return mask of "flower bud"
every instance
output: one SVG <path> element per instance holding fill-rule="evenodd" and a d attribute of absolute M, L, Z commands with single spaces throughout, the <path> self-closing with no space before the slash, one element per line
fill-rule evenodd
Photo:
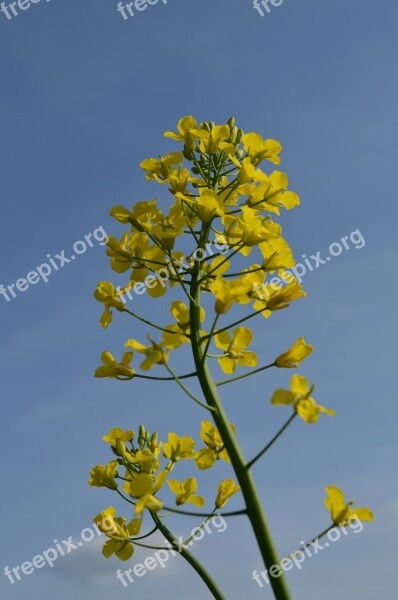
<path fill-rule="evenodd" d="M 236 143 L 240 143 L 242 140 L 244 133 L 242 129 L 240 128 L 239 127 L 236 139 Z"/>
<path fill-rule="evenodd" d="M 192 160 L 193 156 L 192 151 L 189 151 L 185 145 L 182 151 L 183 156 L 188 160 Z"/>
<path fill-rule="evenodd" d="M 227 141 L 233 144 L 235 143 L 238 131 L 238 128 L 234 126 L 235 127 L 232 127 L 230 131 L 230 135 Z"/>
<path fill-rule="evenodd" d="M 119 456 L 123 456 L 126 452 L 126 448 L 125 444 L 122 440 L 118 439 L 116 442 L 115 448 L 116 452 L 115 453 Z"/>
<path fill-rule="evenodd" d="M 231 129 L 235 127 L 235 119 L 236 118 L 232 117 L 227 121 L 227 123 L 230 127 Z"/>

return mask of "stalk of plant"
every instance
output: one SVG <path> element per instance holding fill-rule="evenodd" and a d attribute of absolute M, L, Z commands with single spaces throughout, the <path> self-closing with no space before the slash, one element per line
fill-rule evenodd
<path fill-rule="evenodd" d="M 142 424 L 136 431 L 114 428 L 103 438 L 114 454 L 114 459 L 106 465 L 98 465 L 91 470 L 90 486 L 109 488 L 128 504 L 132 519 L 116 516 L 116 507 L 110 506 L 93 519 L 108 538 L 102 552 L 108 558 L 115 554 L 120 560 L 130 560 L 135 545 L 179 552 L 196 571 L 215 599 L 225 598 L 218 583 L 167 527 L 165 513 L 196 516 L 202 528 L 237 493 L 241 496 L 243 508 L 223 513 L 224 517 L 247 517 L 267 571 L 280 561 L 251 471 L 253 465 L 267 453 L 292 423 L 300 419 L 309 424 L 315 424 L 322 413 L 332 416 L 334 411 L 317 404 L 312 395 L 314 388 L 304 376 L 296 373 L 292 376 L 289 389 L 278 389 L 271 396 L 271 404 L 290 408 L 286 422 L 252 459 L 246 460 L 239 443 L 238 426 L 231 424 L 223 404 L 224 386 L 250 376 L 266 375 L 270 368 L 295 369 L 314 349 L 301 336 L 283 354 L 260 357 L 249 349 L 254 335 L 247 325 L 252 318 L 262 321 L 306 294 L 290 270 L 295 264 L 292 251 L 275 219 L 282 210 L 291 210 L 300 204 L 298 194 L 288 190 L 288 177 L 275 168 L 269 175 L 259 167 L 261 163 L 279 165 L 282 144 L 253 132 L 245 134 L 232 117 L 224 126 L 205 121 L 199 124 L 190 115 L 179 120 L 177 132 L 166 132 L 165 136 L 181 143 L 181 150 L 145 160 L 140 164 L 148 181 L 157 183 L 170 193 L 172 205 L 160 208 L 157 199 L 137 202 L 132 208 L 114 206 L 109 214 L 129 228 L 120 239 L 109 237 L 107 253 L 115 273 L 130 275 L 121 288 L 105 280 L 96 287 L 95 298 L 105 306 L 100 322 L 105 329 L 111 323 L 114 309 L 150 326 L 147 343 L 132 338 L 125 341 L 126 350 L 119 363 L 109 351 L 102 352 L 102 364 L 94 375 L 124 381 L 140 378 L 160 382 L 173 382 L 205 412 L 200 427 L 201 449 L 192 437 L 170 431 L 166 441 L 160 441 L 157 432 L 150 433 Z M 211 509 L 204 510 L 205 498 L 197 493 L 198 480 L 193 476 L 181 481 L 171 476 L 181 460 L 192 461 L 194 470 L 203 473 L 225 461 L 231 470 L 231 477 L 220 482 L 211 502 Z M 343 526 L 355 517 L 363 521 L 373 519 L 371 511 L 365 508 L 354 509 L 337 486 L 327 486 L 325 504 L 331 515 L 332 525 Z M 150 314 L 142 316 L 128 308 L 128 301 L 144 294 L 155 300 L 167 294 L 173 294 L 170 310 L 174 323 L 154 322 Z M 284 571 L 269 579 L 276 599 L 292 599 Z M 181 374 L 172 364 L 187 344 L 192 350 L 192 370 Z M 161 532 L 169 546 L 148 544 L 146 539 Z M 195 378 L 200 382 L 201 395 L 194 394 L 189 383 Z M 135 352 L 143 356 L 138 373 L 132 365 Z M 152 528 L 142 534 L 145 513 L 151 517 Z M 195 511 L 182 508 L 188 502 L 196 507 Z M 225 375 L 217 382 L 216 369 Z"/>

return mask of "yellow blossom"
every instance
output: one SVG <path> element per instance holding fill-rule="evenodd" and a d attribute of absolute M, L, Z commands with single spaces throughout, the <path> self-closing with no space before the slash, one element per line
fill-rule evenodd
<path fill-rule="evenodd" d="M 247 294 L 250 286 L 246 284 L 240 279 L 226 280 L 219 275 L 216 280 L 212 283 L 209 286 L 216 299 L 215 310 L 218 314 L 223 314 L 227 312 L 235 302 L 239 302 L 239 300 Z"/>
<path fill-rule="evenodd" d="M 119 312 L 124 311 L 125 307 L 124 303 L 120 298 L 120 294 L 117 292 L 112 283 L 103 281 L 98 284 L 94 294 L 96 300 L 104 304 L 104 311 L 100 320 L 101 325 L 106 329 L 112 321 L 112 315 L 111 308 L 116 308 Z"/>
<path fill-rule="evenodd" d="M 275 164 L 279 164 L 280 162 L 279 153 L 281 152 L 282 148 L 281 144 L 277 141 L 273 139 L 263 139 L 261 135 L 255 132 L 251 132 L 244 135 L 242 139 L 245 151 L 246 151 L 252 160 L 253 164 L 258 165 L 262 160 L 266 159 Z"/>
<path fill-rule="evenodd" d="M 167 330 L 163 335 L 163 342 L 166 347 L 172 349 L 176 348 L 189 341 L 190 329 L 190 317 L 189 310 L 185 303 L 177 300 L 172 302 L 170 311 L 177 323 L 165 326 Z M 203 307 L 200 310 L 200 318 L 202 322 L 205 318 L 205 313 Z"/>
<path fill-rule="evenodd" d="M 237 365 L 241 366 L 254 367 L 258 364 L 256 353 L 245 350 L 251 344 L 253 336 L 252 332 L 249 328 L 243 327 L 239 327 L 234 330 L 232 338 L 228 331 L 223 331 L 216 335 L 214 339 L 216 346 L 224 351 L 225 355 L 218 359 L 218 361 L 224 373 L 231 374 L 235 372 Z"/>
<path fill-rule="evenodd" d="M 218 493 L 215 502 L 215 506 L 220 509 L 225 506 L 225 505 L 232 496 L 240 490 L 240 487 L 236 485 L 233 479 L 228 479 L 221 482 L 218 487 Z"/>
<path fill-rule="evenodd" d="M 289 303 L 295 300 L 306 296 L 306 293 L 298 282 L 295 281 L 284 286 L 276 285 L 263 286 L 262 291 L 258 288 L 254 297 L 256 299 L 253 305 L 254 310 L 258 311 L 262 311 L 262 315 L 267 319 L 273 311 L 283 309 L 289 306 Z"/>
<path fill-rule="evenodd" d="M 145 160 L 140 163 L 140 167 L 147 172 L 146 179 L 150 181 L 154 179 L 159 183 L 167 183 L 171 172 L 173 172 L 173 167 L 182 163 L 183 159 L 183 155 L 179 152 L 172 152 L 163 157 L 158 158 L 160 159 L 150 158 Z"/>
<path fill-rule="evenodd" d="M 135 435 L 135 431 L 129 430 L 124 430 L 120 428 L 112 428 L 107 435 L 102 438 L 105 442 L 111 445 L 116 445 L 117 441 L 129 442 L 133 439 Z"/>
<path fill-rule="evenodd" d="M 327 496 L 324 502 L 327 509 L 330 510 L 332 519 L 335 525 L 347 525 L 354 519 L 361 521 L 373 521 L 374 517 L 372 511 L 368 508 L 364 508 L 360 507 L 356 508 L 352 507 L 353 502 L 346 502 L 342 491 L 337 486 L 327 486 L 326 489 Z"/>
<path fill-rule="evenodd" d="M 292 405 L 296 413 L 307 423 L 317 423 L 321 412 L 331 416 L 335 416 L 335 411 L 316 404 L 315 400 L 310 396 L 314 387 L 310 388 L 307 380 L 305 377 L 295 374 L 291 380 L 291 390 L 279 389 L 275 391 L 271 400 L 272 405 Z"/>
<path fill-rule="evenodd" d="M 230 127 L 227 125 L 214 125 L 212 129 L 209 131 L 205 129 L 197 129 L 193 132 L 195 136 L 201 140 L 199 146 L 202 153 L 214 154 L 219 150 L 221 150 L 228 154 L 234 152 L 236 147 L 234 144 L 226 142 L 230 136 Z"/>
<path fill-rule="evenodd" d="M 210 469 L 219 458 L 220 458 L 227 462 L 231 462 L 218 429 L 209 421 L 202 421 L 201 426 L 201 432 L 200 436 L 202 440 L 207 446 L 195 454 L 195 462 L 198 469 L 203 470 Z M 230 423 L 231 430 L 235 432 L 235 427 Z"/>
<path fill-rule="evenodd" d="M 133 477 L 130 482 L 126 482 L 124 490 L 137 500 L 135 507 L 135 514 L 141 514 L 145 508 L 151 511 L 159 511 L 163 507 L 163 503 L 159 499 L 155 497 L 156 492 L 163 486 L 165 479 L 167 475 L 166 472 L 159 472 L 154 480 L 152 475 L 147 473 L 142 473 Z"/>
<path fill-rule="evenodd" d="M 116 517 L 116 511 L 114 507 L 109 507 L 93 518 L 93 522 L 97 525 L 98 529 L 111 539 L 105 542 L 102 552 L 107 559 L 114 554 L 121 560 L 128 560 L 134 554 L 134 548 L 130 540 L 131 536 L 139 535 L 141 524 L 141 519 L 133 519 L 126 525 L 126 519 L 121 517 Z"/>
<path fill-rule="evenodd" d="M 197 123 L 195 119 L 191 116 L 186 116 L 179 120 L 177 127 L 179 133 L 169 132 L 169 131 L 164 133 L 165 137 L 173 139 L 177 141 L 183 141 L 188 151 L 192 152 L 195 148 L 195 139 L 192 131 L 197 129 Z"/>
<path fill-rule="evenodd" d="M 200 496 L 195 495 L 197 487 L 197 483 L 196 478 L 189 478 L 181 483 L 176 480 L 170 480 L 167 482 L 171 490 L 176 496 L 176 505 L 179 506 L 183 504 L 188 502 L 193 504 L 198 507 L 203 507 L 205 503 L 204 498 Z"/>
<path fill-rule="evenodd" d="M 127 348 L 131 348 L 145 355 L 144 361 L 140 364 L 140 368 L 145 371 L 153 368 L 157 364 L 164 364 L 167 362 L 168 352 L 161 344 L 158 344 L 151 339 L 151 345 L 147 346 L 133 339 L 130 339 L 126 341 L 125 345 Z"/>
<path fill-rule="evenodd" d="M 98 465 L 91 469 L 90 474 L 91 477 L 88 484 L 93 487 L 106 487 L 113 490 L 117 489 L 118 485 L 115 480 L 115 477 L 117 473 L 118 465 L 116 460 L 111 462 L 107 465 Z"/>
<path fill-rule="evenodd" d="M 134 369 L 130 366 L 133 356 L 133 352 L 125 352 L 120 363 L 118 363 L 109 351 L 106 351 L 101 354 L 101 359 L 104 364 L 96 369 L 95 373 L 95 377 L 100 378 L 106 377 L 111 378 L 115 378 L 121 380 L 127 380 L 132 379 L 135 375 Z"/>
<path fill-rule="evenodd" d="M 165 457 L 168 458 L 174 462 L 184 459 L 189 459 L 193 458 L 195 454 L 194 449 L 196 442 L 191 438 L 187 436 L 180 437 L 171 431 L 168 435 L 168 441 L 163 446 L 163 452 Z"/>
<path fill-rule="evenodd" d="M 276 358 L 275 363 L 277 367 L 282 368 L 296 368 L 300 362 L 301 362 L 314 350 L 313 346 L 305 342 L 304 337 L 300 337 L 291 347 L 288 351 L 282 354 Z"/>

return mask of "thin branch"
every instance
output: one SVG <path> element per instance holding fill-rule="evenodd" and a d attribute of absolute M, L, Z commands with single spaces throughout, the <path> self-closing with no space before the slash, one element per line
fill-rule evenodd
<path fill-rule="evenodd" d="M 295 411 L 283 426 L 271 440 L 265 447 L 265 448 L 258 453 L 248 464 L 247 462 L 246 468 L 249 469 L 267 452 L 278 439 L 287 428 L 297 415 Z"/>
<path fill-rule="evenodd" d="M 178 377 L 167 363 L 164 363 L 164 365 L 169 372 L 181 388 L 192 400 L 203 408 L 204 408 L 209 411 L 214 413 L 215 409 L 202 402 L 192 393 L 188 389 L 180 380 Z"/>
<path fill-rule="evenodd" d="M 245 374 L 235 377 L 216 383 L 217 387 L 227 384 L 253 375 L 270 368 L 276 366 L 276 365 L 275 361 L 274 363 L 267 365 L 257 369 Z"/>
<path fill-rule="evenodd" d="M 181 334 L 181 332 L 177 332 L 166 328 L 164 328 L 140 316 L 126 308 L 121 312 L 125 312 L 144 323 L 153 327 L 158 330 L 173 334 Z M 190 338 L 190 336 L 191 335 L 183 333 L 186 337 Z"/>

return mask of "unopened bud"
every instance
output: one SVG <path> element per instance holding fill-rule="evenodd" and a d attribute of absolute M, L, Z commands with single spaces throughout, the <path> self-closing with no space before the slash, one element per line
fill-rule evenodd
<path fill-rule="evenodd" d="M 230 131 L 230 135 L 227 141 L 233 144 L 236 142 L 237 132 L 238 134 L 238 128 L 234 126 L 235 127 L 232 127 Z"/>
<path fill-rule="evenodd" d="M 192 160 L 193 156 L 192 151 L 189 151 L 185 145 L 182 152 L 182 153 L 184 157 L 188 160 Z"/>
<path fill-rule="evenodd" d="M 235 122 L 236 122 L 234 117 L 231 117 L 227 122 L 227 123 L 230 127 L 231 129 L 235 127 Z"/>
<path fill-rule="evenodd" d="M 158 432 L 154 432 L 151 437 L 150 449 L 153 451 L 158 447 Z"/>
<path fill-rule="evenodd" d="M 241 142 L 244 134 L 243 130 L 240 128 L 239 127 L 236 138 L 236 142 L 239 143 Z"/>
<path fill-rule="evenodd" d="M 115 446 L 116 452 L 117 455 L 122 456 L 126 453 L 126 448 L 125 444 L 122 440 L 118 439 Z"/>

